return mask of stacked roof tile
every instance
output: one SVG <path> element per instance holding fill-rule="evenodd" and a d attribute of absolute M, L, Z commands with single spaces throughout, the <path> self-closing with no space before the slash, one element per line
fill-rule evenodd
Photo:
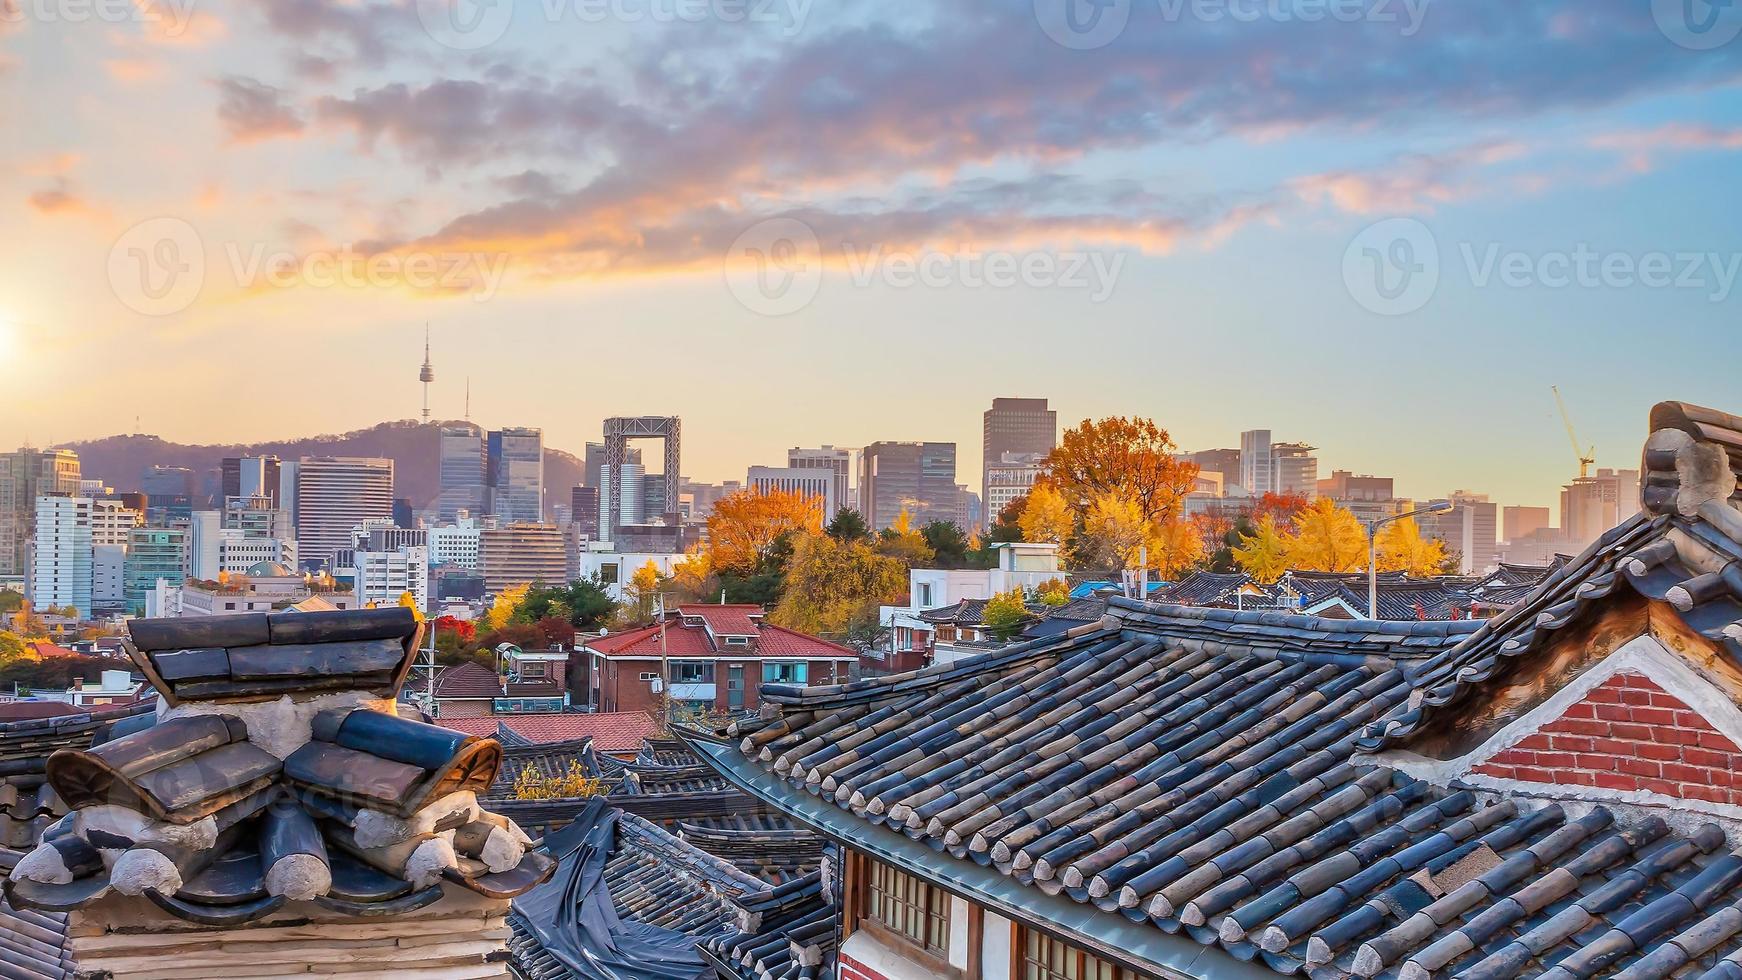
<path fill-rule="evenodd" d="M 89 749 L 61 748 L 46 760 L 45 780 L 70 812 L 44 833 L 43 842 L 17 863 L 4 887 L 12 906 L 60 913 L 85 906 L 111 892 L 144 897 L 172 915 L 206 925 L 231 926 L 259 919 L 294 901 L 311 900 L 329 909 L 366 916 L 408 911 L 440 900 L 444 881 L 495 899 L 520 893 L 550 874 L 551 861 L 526 849 L 529 839 L 509 821 L 480 809 L 476 800 L 497 776 L 502 751 L 495 742 L 396 717 L 366 706 L 393 697 L 411 662 L 419 628 L 409 609 L 132 621 L 129 654 L 156 686 L 165 704 L 159 714 L 121 722 Z"/>
<path fill-rule="evenodd" d="M 1676 404 L 1656 410 L 1645 464 L 1648 514 L 1617 529 L 1549 577 L 1520 605 L 1492 622 L 1364 622 L 1111 600 L 1115 623 L 920 671 L 823 688 L 763 687 L 778 717 L 740 726 L 729 743 L 693 733 L 697 748 L 737 784 L 829 832 L 1009 913 L 1069 921 L 1074 941 L 1147 972 L 1211 975 L 1240 961 L 1313 977 L 1742 978 L 1742 850 L 1701 815 L 1613 803 L 1495 794 L 1446 778 L 1417 778 L 1368 753 L 1403 745 L 1504 685 L 1533 654 L 1591 622 L 1622 591 L 1665 608 L 1733 665 L 1742 663 L 1742 419 Z M 1065 914 L 1058 901 L 1094 908 L 1099 915 Z M 1209 960 L 1179 944 L 1211 946 Z"/>

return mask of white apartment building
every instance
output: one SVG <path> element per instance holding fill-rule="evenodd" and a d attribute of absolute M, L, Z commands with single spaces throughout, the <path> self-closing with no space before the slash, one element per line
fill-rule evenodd
<path fill-rule="evenodd" d="M 842 497 L 837 496 L 837 476 L 833 471 L 818 468 L 751 466 L 748 471 L 746 487 L 756 492 L 766 493 L 771 491 L 794 492 L 822 501 L 822 519 L 826 522 L 843 506 Z"/>
<path fill-rule="evenodd" d="M 74 607 L 81 618 L 91 616 L 93 579 L 92 528 L 92 498 L 81 497 L 42 496 L 37 498 L 35 508 L 35 531 L 32 543 L 28 594 L 34 606 L 40 610 L 56 607 Z"/>
<path fill-rule="evenodd" d="M 93 546 L 113 545 L 126 546 L 129 532 L 132 528 L 144 526 L 144 514 L 126 506 L 122 501 L 114 499 L 93 499 L 91 511 L 92 539 Z"/>
<path fill-rule="evenodd" d="M 390 606 L 396 604 L 404 593 L 411 592 L 420 610 L 429 607 L 428 551 L 425 546 L 408 546 L 386 551 L 358 550 L 354 552 L 354 592 L 362 605 Z"/>
<path fill-rule="evenodd" d="M 480 545 L 484 523 L 477 518 L 460 518 L 453 524 L 429 528 L 427 532 L 427 543 L 429 562 L 434 565 L 451 564 L 474 571 L 480 568 Z"/>
<path fill-rule="evenodd" d="M 1043 454 L 1005 452 L 998 461 L 989 461 L 985 469 L 983 515 L 985 523 L 990 524 L 1005 507 L 1015 500 L 1027 496 L 1036 482 L 1046 471 Z"/>

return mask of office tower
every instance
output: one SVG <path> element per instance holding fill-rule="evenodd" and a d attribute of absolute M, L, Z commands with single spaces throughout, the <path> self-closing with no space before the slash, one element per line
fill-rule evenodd
<path fill-rule="evenodd" d="M 107 485 L 102 479 L 80 478 L 75 495 L 95 499 L 113 495 L 114 488 Z"/>
<path fill-rule="evenodd" d="M 143 612 L 146 595 L 154 590 L 159 579 L 175 585 L 182 583 L 187 576 L 186 561 L 186 531 L 178 528 L 143 527 L 131 530 L 124 563 L 124 597 L 128 610 L 135 615 Z"/>
<path fill-rule="evenodd" d="M 989 523 L 995 521 L 1002 510 L 1015 500 L 1027 496 L 1040 476 L 1046 472 L 1045 456 L 1029 453 L 1006 452 L 986 467 L 986 480 L 984 498 L 984 522 Z"/>
<path fill-rule="evenodd" d="M 1294 494 L 1310 498 L 1317 496 L 1318 470 L 1314 447 L 1301 443 L 1274 443 L 1272 447 L 1273 479 L 1276 492 L 1282 494 Z"/>
<path fill-rule="evenodd" d="M 392 521 L 394 525 L 404 528 L 413 528 L 417 523 L 414 509 L 409 499 L 404 497 L 394 497 L 392 504 Z"/>
<path fill-rule="evenodd" d="M 839 499 L 835 496 L 838 481 L 834 472 L 822 468 L 753 466 L 748 469 L 746 487 L 755 492 L 766 493 L 776 491 L 801 494 L 818 501 L 820 518 L 826 523 L 839 508 Z"/>
<path fill-rule="evenodd" d="M 524 523 L 485 529 L 481 532 L 479 562 L 488 592 L 497 593 L 511 587 L 535 583 L 556 585 L 565 583 L 569 565 L 563 532 L 554 525 Z"/>
<path fill-rule="evenodd" d="M 1502 511 L 1503 525 L 1503 539 L 1509 542 L 1520 542 L 1542 531 L 1553 527 L 1550 508 L 1544 507 L 1512 505 L 1504 507 Z"/>
<path fill-rule="evenodd" d="M 1334 470 L 1330 477 L 1317 480 L 1317 495 L 1341 502 L 1356 501 L 1378 502 L 1394 500 L 1394 482 L 1392 478 L 1367 475 L 1356 475 L 1346 470 Z"/>
<path fill-rule="evenodd" d="M 39 496 L 50 495 L 70 496 L 76 494 L 81 480 L 79 458 L 73 451 L 61 449 L 39 450 L 23 448 L 15 452 L 0 454 L 0 576 L 25 576 L 29 570 L 29 551 L 35 528 L 36 501 Z"/>
<path fill-rule="evenodd" d="M 71 496 L 39 496 L 36 501 L 28 594 L 37 609 L 73 608 L 79 618 L 89 617 L 92 609 L 93 569 L 92 564 L 91 499 Z"/>
<path fill-rule="evenodd" d="M 463 510 L 468 516 L 479 517 L 486 513 L 486 456 L 483 429 L 469 423 L 441 426 L 439 437 L 439 490 L 436 509 L 438 523 L 451 523 Z"/>
<path fill-rule="evenodd" d="M 1241 433 L 1241 455 L 1240 484 L 1250 496 L 1256 497 L 1275 491 L 1275 470 L 1273 460 L 1270 429 L 1245 431 Z"/>
<path fill-rule="evenodd" d="M 859 491 L 862 513 L 872 528 L 879 529 L 892 525 L 905 509 L 909 514 L 914 527 L 919 527 L 933 520 L 956 520 L 961 511 L 956 475 L 956 445 L 952 443 L 928 442 L 877 442 L 865 448 L 860 459 Z"/>
<path fill-rule="evenodd" d="M 394 471 L 391 459 L 350 457 L 303 457 L 296 465 L 296 502 L 295 522 L 300 562 L 307 564 L 330 563 L 338 550 L 351 547 L 351 530 L 372 519 L 392 520 Z"/>
<path fill-rule="evenodd" d="M 403 594 L 410 592 L 419 610 L 429 608 L 429 563 L 427 546 L 405 545 L 380 549 L 364 548 L 354 551 L 352 565 L 353 585 L 359 604 L 366 606 L 372 603 L 378 607 L 397 605 Z"/>
<path fill-rule="evenodd" d="M 543 520 L 544 455 L 541 430 L 534 428 L 505 428 L 488 432 L 486 479 L 490 513 L 503 523 L 537 523 Z"/>
<path fill-rule="evenodd" d="M 463 518 L 455 524 L 444 525 L 428 529 L 426 538 L 430 563 L 434 565 L 449 564 L 476 571 L 479 567 L 481 539 L 484 523 L 479 517 Z"/>
<path fill-rule="evenodd" d="M 1197 465 L 1201 477 L 1218 473 L 1223 494 L 1229 488 L 1241 484 L 1241 450 L 1228 448 L 1207 450 L 1186 454 L 1189 460 Z"/>
<path fill-rule="evenodd" d="M 281 462 L 277 456 L 240 456 L 221 459 L 221 497 L 225 499 L 263 497 L 269 498 L 273 507 L 281 506 Z"/>
<path fill-rule="evenodd" d="M 1044 457 L 1057 446 L 1057 412 L 1049 409 L 1046 398 L 994 398 L 991 408 L 983 413 L 983 479 L 981 485 L 983 493 L 990 484 L 990 467 L 1002 459 L 1006 452 Z"/>
<path fill-rule="evenodd" d="M 189 573 L 192 578 L 203 581 L 217 580 L 222 574 L 241 575 L 262 563 L 282 564 L 293 569 L 298 564 L 298 546 L 287 515 L 280 509 L 273 507 L 270 496 L 256 496 L 247 498 L 227 498 L 221 509 L 194 511 L 188 526 L 187 544 Z"/>
<path fill-rule="evenodd" d="M 645 478 L 644 466 L 633 464 L 625 464 L 617 467 L 616 475 L 606 474 L 600 485 L 615 487 L 618 498 L 617 514 L 619 527 L 626 525 L 638 525 L 647 523 L 644 509 L 646 501 L 644 486 Z"/>
<path fill-rule="evenodd" d="M 606 446 L 604 442 L 589 442 L 585 444 L 584 459 L 583 484 L 598 489 L 601 485 L 601 467 L 605 464 Z M 639 464 L 643 462 L 641 449 L 631 446 L 625 446 L 623 463 Z"/>
<path fill-rule="evenodd" d="M 576 527 L 589 539 L 597 538 L 599 534 L 600 497 L 598 486 L 583 485 L 572 487 L 570 500 L 571 514 L 571 524 Z"/>
<path fill-rule="evenodd" d="M 92 544 L 92 583 L 91 602 L 93 615 L 124 614 L 126 610 L 125 595 L 125 559 L 127 551 L 125 544 Z"/>
<path fill-rule="evenodd" d="M 831 519 L 836 511 L 849 506 L 849 490 L 852 455 L 852 450 L 825 445 L 817 448 L 793 448 L 788 450 L 787 463 L 788 468 L 821 469 L 830 472 L 833 477 L 833 491 L 832 502 L 824 520 Z"/>
<path fill-rule="evenodd" d="M 1620 470 L 1601 467 L 1594 475 L 1579 477 L 1563 488 L 1561 496 L 1561 527 L 1566 547 L 1573 552 L 1579 551 L 1606 532 L 1639 512 L 1640 508 L 1639 474 L 1638 470 Z"/>
<path fill-rule="evenodd" d="M 147 467 L 141 477 L 141 488 L 148 498 L 148 521 L 164 525 L 172 520 L 189 518 L 193 510 L 195 476 L 193 471 L 186 467 L 152 465 Z"/>
<path fill-rule="evenodd" d="M 1491 570 L 1498 565 L 1498 507 L 1484 495 L 1458 489 L 1446 498 L 1456 506 L 1447 513 L 1419 515 L 1416 519 L 1423 536 L 1444 542 L 1448 550 L 1456 552 L 1460 559 L 1459 572 L 1466 575 L 1479 575 Z"/>

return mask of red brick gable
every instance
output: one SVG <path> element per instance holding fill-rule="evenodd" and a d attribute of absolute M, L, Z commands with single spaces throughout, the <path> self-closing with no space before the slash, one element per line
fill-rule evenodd
<path fill-rule="evenodd" d="M 1675 798 L 1742 805 L 1742 749 L 1691 707 L 1640 673 L 1619 673 L 1603 682 L 1552 722 L 1473 768 L 1471 772 L 1496 778 L 1563 786 L 1589 786 L 1620 791 L 1644 790 Z"/>

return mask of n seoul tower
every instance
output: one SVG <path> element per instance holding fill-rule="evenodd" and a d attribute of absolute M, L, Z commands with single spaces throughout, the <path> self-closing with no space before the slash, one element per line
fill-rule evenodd
<path fill-rule="evenodd" d="M 423 396 L 422 419 L 425 423 L 430 420 L 429 393 L 429 386 L 435 379 L 430 353 L 429 340 L 429 329 L 426 323 L 425 356 L 419 375 L 419 379 L 423 386 Z"/>

